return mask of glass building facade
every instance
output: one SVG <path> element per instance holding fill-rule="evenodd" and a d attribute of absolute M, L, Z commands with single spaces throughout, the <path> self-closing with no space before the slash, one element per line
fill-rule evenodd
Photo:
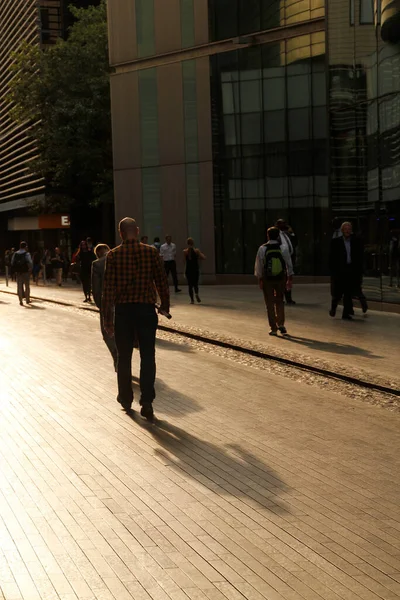
<path fill-rule="evenodd" d="M 183 246 L 187 234 L 193 236 L 208 256 L 206 276 L 212 281 L 241 281 L 252 274 L 256 250 L 265 240 L 266 228 L 280 218 L 286 218 L 298 238 L 296 275 L 315 278 L 328 276 L 328 249 L 333 232 L 332 219 L 350 220 L 365 242 L 365 284 L 368 294 L 376 299 L 400 303 L 398 284 L 398 254 L 400 170 L 399 135 L 400 49 L 393 37 L 393 28 L 383 35 L 383 4 L 375 0 L 330 0 L 326 15 L 324 0 L 164 0 L 138 0 L 122 5 L 116 0 L 109 0 L 111 63 L 115 70 L 112 81 L 117 216 L 134 212 L 148 237 L 172 233 L 178 245 Z"/>
<path fill-rule="evenodd" d="M 330 204 L 333 216 L 351 220 L 365 242 L 365 284 L 369 296 L 388 302 L 399 302 L 400 173 L 400 44 L 400 31 L 397 27 L 399 38 L 384 42 L 384 3 L 368 0 L 351 0 L 349 13 L 348 3 L 341 0 L 332 0 L 328 23 L 329 41 L 329 100 L 331 181 L 330 192 Z"/>
<path fill-rule="evenodd" d="M 266 226 L 271 225 L 279 218 L 284 218 L 293 224 L 299 243 L 297 255 L 297 273 L 306 275 L 323 273 L 326 260 L 326 247 L 320 233 L 326 231 L 329 223 L 328 184 L 328 140 L 325 53 L 325 33 L 319 32 L 289 39 L 277 44 L 268 44 L 215 55 L 211 60 L 212 85 L 211 92 L 215 126 L 213 131 L 214 187 L 217 269 L 219 273 L 253 273 L 254 257 L 258 247 L 265 238 Z"/>

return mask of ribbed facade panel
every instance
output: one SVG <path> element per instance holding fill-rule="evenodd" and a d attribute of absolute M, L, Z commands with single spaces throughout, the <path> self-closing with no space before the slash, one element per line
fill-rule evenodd
<path fill-rule="evenodd" d="M 12 77 L 10 70 L 12 62 L 12 53 L 17 50 L 23 41 L 37 45 L 40 41 L 40 14 L 36 0 L 0 0 L 0 203 L 36 195 L 42 192 L 44 187 L 43 180 L 33 174 L 28 167 L 37 154 L 34 141 L 27 135 L 32 124 L 24 124 L 18 125 L 9 117 L 10 105 L 8 100 L 9 90 L 9 84 Z"/>

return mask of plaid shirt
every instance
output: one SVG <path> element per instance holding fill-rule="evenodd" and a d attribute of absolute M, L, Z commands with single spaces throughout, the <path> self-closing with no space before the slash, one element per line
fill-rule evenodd
<path fill-rule="evenodd" d="M 169 304 L 170 300 L 168 283 L 163 263 L 158 252 L 154 247 L 143 244 L 135 240 L 128 240 L 108 253 L 104 278 L 102 305 L 103 318 L 105 327 L 110 328 L 114 323 L 114 308 L 116 304 L 133 303 L 155 304 L 157 299 L 157 290 L 164 309 L 169 310 Z"/>

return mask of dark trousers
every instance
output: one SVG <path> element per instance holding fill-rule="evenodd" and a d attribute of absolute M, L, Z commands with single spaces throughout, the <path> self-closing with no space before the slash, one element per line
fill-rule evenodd
<path fill-rule="evenodd" d="M 170 273 L 171 273 L 175 289 L 176 291 L 178 288 L 178 279 L 177 274 L 176 261 L 174 260 L 172 261 L 164 261 L 164 264 L 167 277 L 167 279 Z"/>
<path fill-rule="evenodd" d="M 140 404 L 151 403 L 155 398 L 155 378 L 156 374 L 155 345 L 158 320 L 154 305 L 144 304 L 127 303 L 115 305 L 115 339 L 118 355 L 118 364 L 117 368 L 119 397 L 120 403 L 127 404 L 133 402 L 132 375 L 132 356 L 136 339 L 138 339 L 141 362 L 140 377 L 141 399 Z"/>
<path fill-rule="evenodd" d="M 89 298 L 91 295 L 91 273 L 84 270 L 81 270 L 80 276 L 82 284 L 83 290 L 83 292 L 85 296 L 85 298 Z"/>
<path fill-rule="evenodd" d="M 353 298 L 357 298 L 359 301 L 361 305 L 363 312 L 366 313 L 368 309 L 368 305 L 366 297 L 362 289 L 362 277 L 356 284 L 353 290 Z"/>
<path fill-rule="evenodd" d="M 332 277 L 331 282 L 332 310 L 336 311 L 338 305 L 343 297 L 343 316 L 350 316 L 353 312 L 353 304 L 352 300 L 355 283 L 351 267 L 350 264 L 347 269 L 340 274 Z"/>
<path fill-rule="evenodd" d="M 17 282 L 17 291 L 20 303 L 25 296 L 26 303 L 30 303 L 30 272 L 16 274 Z"/>
<path fill-rule="evenodd" d="M 199 280 L 199 272 L 194 273 L 186 272 L 186 277 L 188 284 L 189 291 L 189 295 L 192 301 L 194 301 L 194 292 L 197 296 L 199 293 L 199 286 L 198 288 Z"/>
<path fill-rule="evenodd" d="M 113 359 L 115 368 L 117 368 L 118 360 L 118 354 L 115 339 L 114 337 L 109 336 L 104 327 L 103 318 L 101 312 L 100 313 L 100 317 L 101 331 L 103 338 L 104 341 Z"/>
<path fill-rule="evenodd" d="M 276 331 L 285 325 L 284 292 L 285 294 L 286 279 L 280 280 L 264 280 L 263 292 L 267 310 L 269 324 L 272 331 Z"/>

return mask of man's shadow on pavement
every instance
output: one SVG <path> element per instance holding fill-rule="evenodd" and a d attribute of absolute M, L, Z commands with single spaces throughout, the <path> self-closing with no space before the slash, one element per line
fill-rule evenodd
<path fill-rule="evenodd" d="M 204 409 L 197 401 L 192 398 L 177 391 L 161 380 L 157 379 L 155 387 L 157 396 L 156 405 L 156 410 L 159 406 L 160 411 L 172 416 L 178 417 L 187 414 L 202 412 Z M 133 375 L 132 379 L 133 385 L 140 387 L 139 386 L 139 378 Z M 135 394 L 136 398 L 141 394 L 138 390 Z"/>
<path fill-rule="evenodd" d="M 266 509 L 278 515 L 290 513 L 289 507 L 283 505 L 280 498 L 291 489 L 279 478 L 275 471 L 248 450 L 243 449 L 239 444 L 217 445 L 201 439 L 166 421 L 156 419 L 154 423 L 149 423 L 144 420 L 136 413 L 130 413 L 131 419 L 149 432 L 161 447 L 155 449 L 155 454 L 163 461 L 164 465 L 173 469 L 180 474 L 191 477 L 196 483 L 219 495 L 240 499 L 257 512 L 256 502 L 262 510 Z"/>
<path fill-rule="evenodd" d="M 357 355 L 373 359 L 381 359 L 384 357 L 374 354 L 366 349 L 347 344 L 332 342 L 326 342 L 290 335 L 284 337 L 284 340 L 291 341 L 297 344 L 303 345 L 311 349 L 339 354 Z"/>

